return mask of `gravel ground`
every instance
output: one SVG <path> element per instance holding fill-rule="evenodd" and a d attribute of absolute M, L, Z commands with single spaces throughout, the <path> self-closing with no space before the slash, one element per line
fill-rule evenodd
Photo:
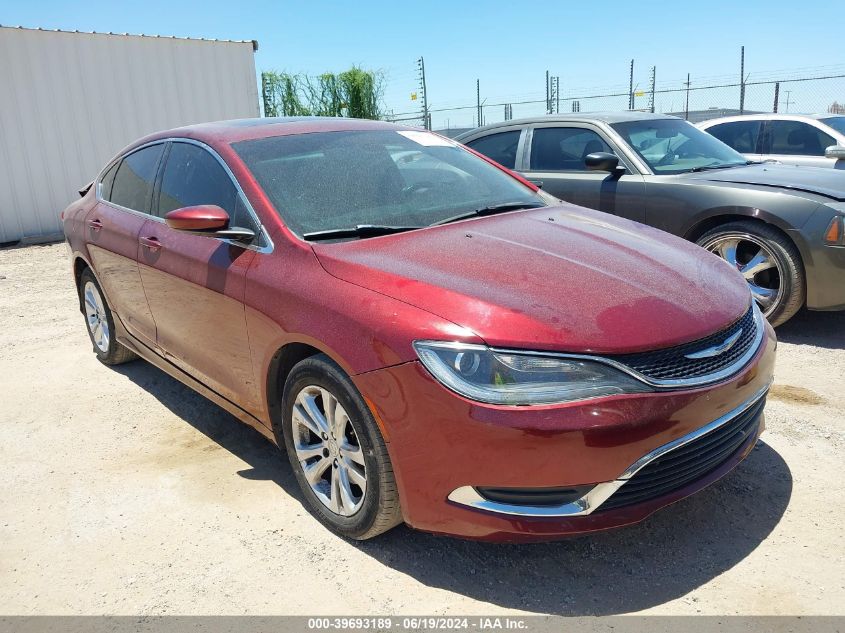
<path fill-rule="evenodd" d="M 845 386 L 845 313 L 802 313 L 781 329 L 776 382 L 767 411 L 768 430 L 748 460 L 714 487 L 662 511 L 638 526 L 556 543 L 524 546 L 483 544 L 431 536 L 401 527 L 374 541 L 353 544 L 328 533 L 303 509 L 291 471 L 267 441 L 220 409 L 143 361 L 109 369 L 95 360 L 76 303 L 63 244 L 0 250 L 0 462 L 0 614 L 497 614 L 511 612 L 587 615 L 646 611 L 663 614 L 845 614 L 845 493 L 841 484 L 845 423 L 839 399 Z"/>

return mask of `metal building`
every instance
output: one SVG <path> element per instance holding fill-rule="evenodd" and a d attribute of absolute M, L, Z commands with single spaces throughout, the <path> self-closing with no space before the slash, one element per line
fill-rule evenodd
<path fill-rule="evenodd" d="M 79 188 L 93 179 L 107 160 L 132 141 L 154 131 L 198 122 L 259 116 L 259 103 L 254 57 L 255 41 L 226 41 L 138 35 L 71 32 L 0 26 L 0 244 L 27 238 L 46 238 L 62 235 L 59 214 L 75 197 Z"/>

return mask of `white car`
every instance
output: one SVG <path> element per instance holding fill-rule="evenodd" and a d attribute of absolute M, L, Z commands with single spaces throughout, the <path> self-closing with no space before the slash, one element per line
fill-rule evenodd
<path fill-rule="evenodd" d="M 752 160 L 775 160 L 781 163 L 820 167 L 831 167 L 845 170 L 845 115 L 829 114 L 813 115 L 757 114 L 713 119 L 698 124 L 699 128 L 706 131 Z"/>

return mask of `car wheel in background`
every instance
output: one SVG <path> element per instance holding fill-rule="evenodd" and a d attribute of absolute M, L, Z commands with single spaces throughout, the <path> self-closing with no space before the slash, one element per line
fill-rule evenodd
<path fill-rule="evenodd" d="M 83 313 L 86 319 L 87 330 L 95 352 L 99 360 L 107 365 L 117 365 L 136 359 L 137 355 L 116 340 L 114 334 L 115 330 L 113 316 L 100 287 L 93 274 L 86 268 L 80 276 L 79 289 Z"/>
<path fill-rule="evenodd" d="M 745 278 L 762 312 L 773 326 L 781 325 L 791 318 L 804 304 L 806 292 L 803 264 L 799 252 L 793 243 L 776 229 L 765 224 L 749 221 L 739 221 L 722 225 L 707 232 L 696 241 L 699 245 L 724 259 L 738 270 Z"/>
<path fill-rule="evenodd" d="M 285 384 L 283 402 L 282 438 L 276 440 L 284 445 L 309 510 L 325 525 L 342 536 L 362 540 L 371 538 L 390 529 L 402 521 L 398 494 L 391 464 L 383 438 L 370 410 L 350 379 L 332 360 L 323 354 L 304 359 L 293 368 Z"/>

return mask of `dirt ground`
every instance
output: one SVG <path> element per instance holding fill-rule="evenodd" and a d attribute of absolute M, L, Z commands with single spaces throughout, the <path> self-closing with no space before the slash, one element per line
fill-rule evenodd
<path fill-rule="evenodd" d="M 776 383 L 767 408 L 767 432 L 748 460 L 715 486 L 656 514 L 638 526 L 552 544 L 500 546 L 436 537 L 401 527 L 374 541 L 352 544 L 329 533 L 305 512 L 289 467 L 260 435 L 157 369 L 141 361 L 111 369 L 96 360 L 77 309 L 64 244 L 0 250 L 0 604 L 1 614 L 487 614 L 513 612 L 584 615 L 646 612 L 666 614 L 845 614 L 845 488 L 842 484 L 845 420 L 841 405 L 845 383 L 845 313 L 803 313 L 781 329 Z"/>

